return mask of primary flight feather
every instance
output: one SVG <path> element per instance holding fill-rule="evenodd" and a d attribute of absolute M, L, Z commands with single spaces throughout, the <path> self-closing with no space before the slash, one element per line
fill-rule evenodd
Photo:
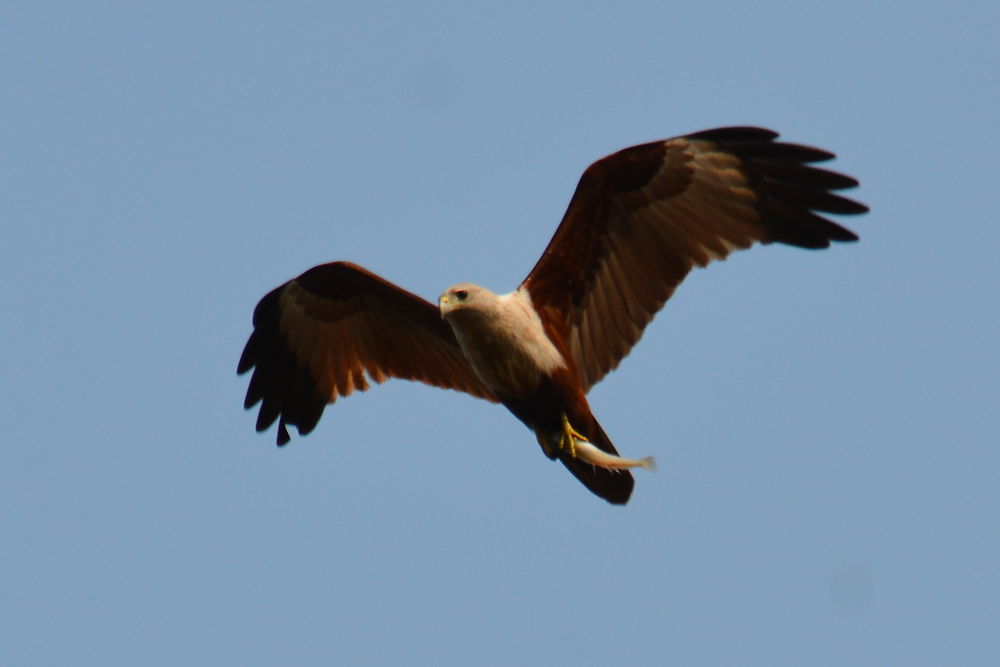
<path fill-rule="evenodd" d="M 315 267 L 265 295 L 253 313 L 253 330 L 238 364 L 238 374 L 252 370 L 245 408 L 261 403 L 255 428 L 262 432 L 278 420 L 278 445 L 287 444 L 289 424 L 305 435 L 314 429 L 327 403 L 394 376 L 461 391 L 503 405 L 532 430 L 547 457 L 560 460 L 589 490 L 613 504 L 627 503 L 635 483 L 627 468 L 653 466 L 652 459 L 621 458 L 591 411 L 585 394 L 627 355 L 649 323 L 690 270 L 757 243 L 779 243 L 814 249 L 858 237 L 820 214 L 864 214 L 868 207 L 835 193 L 858 185 L 856 179 L 810 165 L 834 158 L 833 154 L 816 148 L 777 141 L 778 133 L 755 127 L 727 127 L 630 147 L 597 161 L 584 172 L 559 227 L 534 268 L 516 290 L 503 296 L 464 282 L 447 289 L 435 305 L 354 264 L 340 261 Z"/>

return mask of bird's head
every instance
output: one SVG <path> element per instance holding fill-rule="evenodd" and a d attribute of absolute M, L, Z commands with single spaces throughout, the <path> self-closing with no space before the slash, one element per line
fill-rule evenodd
<path fill-rule="evenodd" d="M 447 289 L 438 299 L 439 308 L 442 318 L 446 318 L 453 313 L 464 309 L 470 306 L 474 306 L 482 301 L 485 295 L 492 294 L 484 288 L 466 283 L 459 283 Z"/>

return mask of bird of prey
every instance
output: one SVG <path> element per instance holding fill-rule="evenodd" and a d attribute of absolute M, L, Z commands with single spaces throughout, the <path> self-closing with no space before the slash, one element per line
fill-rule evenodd
<path fill-rule="evenodd" d="M 278 420 L 277 445 L 289 442 L 288 425 L 304 436 L 314 429 L 327 403 L 393 377 L 465 392 L 502 405 L 532 430 L 546 457 L 560 460 L 591 492 L 613 504 L 626 504 L 635 485 L 629 467 L 653 468 L 653 460 L 621 458 L 591 411 L 586 396 L 590 388 L 618 365 L 690 270 L 758 243 L 781 243 L 815 250 L 859 238 L 821 213 L 849 215 L 867 212 L 867 206 L 834 193 L 859 185 L 854 178 L 810 165 L 834 158 L 832 152 L 777 140 L 778 133 L 757 127 L 725 127 L 630 147 L 599 160 L 585 170 L 560 224 L 534 268 L 513 292 L 502 295 L 462 282 L 443 291 L 436 306 L 353 263 L 340 261 L 316 266 L 265 295 L 254 310 L 252 331 L 238 364 L 238 374 L 252 370 L 244 408 L 261 403 L 255 429 L 262 432 Z"/>

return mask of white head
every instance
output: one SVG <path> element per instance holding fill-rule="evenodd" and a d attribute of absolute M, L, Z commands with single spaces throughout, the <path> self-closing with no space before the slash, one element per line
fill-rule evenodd
<path fill-rule="evenodd" d="M 441 316 L 446 319 L 452 314 L 462 310 L 477 311 L 492 303 L 496 299 L 496 295 L 488 289 L 468 283 L 459 283 L 449 288 L 439 296 L 438 304 Z"/>

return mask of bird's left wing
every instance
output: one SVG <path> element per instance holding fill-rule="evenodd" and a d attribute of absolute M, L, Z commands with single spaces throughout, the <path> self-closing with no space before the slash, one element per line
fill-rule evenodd
<path fill-rule="evenodd" d="M 544 253 L 523 284 L 544 325 L 565 342 L 585 391 L 616 366 L 641 336 L 643 330 L 691 269 L 755 244 L 776 242 L 808 248 L 825 248 L 833 241 L 856 241 L 857 235 L 816 213 L 859 214 L 868 207 L 834 193 L 858 185 L 853 178 L 810 165 L 835 157 L 822 149 L 776 141 L 778 133 L 757 127 L 728 127 L 627 148 L 594 163 L 584 173 L 562 221 Z"/>
<path fill-rule="evenodd" d="M 267 294 L 258 304 L 253 315 L 254 328 L 237 366 L 239 375 L 253 369 L 245 401 L 247 410 L 260 402 L 256 431 L 264 431 L 278 419 L 277 441 L 280 446 L 290 441 L 286 426 L 295 425 L 301 435 L 307 434 L 316 426 L 326 404 L 334 402 L 337 397 L 368 389 L 367 377 L 380 384 L 390 377 L 419 381 L 433 386 L 458 390 L 491 401 L 496 401 L 465 359 L 449 325 L 441 319 L 437 306 L 352 263 L 338 262 L 317 266 Z"/>

